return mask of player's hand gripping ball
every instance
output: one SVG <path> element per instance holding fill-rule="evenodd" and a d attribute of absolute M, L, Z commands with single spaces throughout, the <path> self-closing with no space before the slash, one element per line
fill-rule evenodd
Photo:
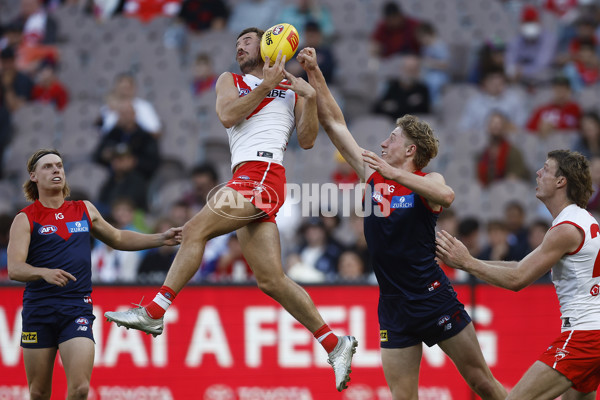
<path fill-rule="evenodd" d="M 286 56 L 286 61 L 289 61 L 293 57 L 297 50 L 299 45 L 299 35 L 296 29 L 293 25 L 286 23 L 280 23 L 270 28 L 263 34 L 260 45 L 261 55 L 263 62 L 267 56 L 270 60 L 270 65 L 273 65 L 280 51 L 282 52 L 281 57 Z"/>

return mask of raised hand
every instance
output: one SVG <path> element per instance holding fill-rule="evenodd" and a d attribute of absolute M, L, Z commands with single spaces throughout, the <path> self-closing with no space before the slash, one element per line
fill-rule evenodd
<path fill-rule="evenodd" d="M 363 160 L 369 167 L 378 172 L 386 179 L 393 179 L 396 174 L 396 168 L 393 167 L 384 160 L 371 151 L 364 150 L 362 153 Z"/>
<path fill-rule="evenodd" d="M 271 67 L 270 62 L 269 56 L 265 58 L 265 62 L 263 68 L 263 83 L 269 87 L 274 88 L 284 79 L 284 68 L 286 60 L 285 54 L 282 58 L 282 53 L 280 50 L 276 59 Z"/>
<path fill-rule="evenodd" d="M 307 82 L 301 77 L 296 77 L 288 72 L 284 70 L 284 74 L 287 80 L 287 83 L 283 82 L 279 85 L 287 89 L 291 89 L 301 97 L 310 97 L 315 95 L 316 93 L 315 89 Z"/>
<path fill-rule="evenodd" d="M 306 47 L 300 51 L 297 57 L 296 56 L 297 60 L 306 72 L 307 71 L 316 69 L 318 65 L 317 62 L 317 57 L 315 49 L 311 47 Z"/>

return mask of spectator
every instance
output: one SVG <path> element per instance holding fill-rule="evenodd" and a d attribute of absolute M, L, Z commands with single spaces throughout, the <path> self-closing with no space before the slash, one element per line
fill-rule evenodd
<path fill-rule="evenodd" d="M 545 220 L 541 219 L 537 219 L 529 225 L 527 238 L 528 240 L 528 245 L 531 251 L 538 247 L 542 242 L 544 237 L 549 229 L 550 229 L 550 225 Z M 551 271 L 549 271 L 536 281 L 536 283 L 551 283 Z"/>
<path fill-rule="evenodd" d="M 178 17 L 192 32 L 197 33 L 209 30 L 221 30 L 225 28 L 229 12 L 226 3 L 222 0 L 183 0 Z"/>
<path fill-rule="evenodd" d="M 329 9 L 316 0 L 294 0 L 294 4 L 290 4 L 282 9 L 277 18 L 277 23 L 278 21 L 289 23 L 297 29 L 301 40 L 305 35 L 305 27 L 309 21 L 315 22 L 318 26 L 326 42 L 330 40 L 335 32 L 335 28 L 333 22 Z"/>
<path fill-rule="evenodd" d="M 147 132 L 138 125 L 134 107 L 131 102 L 124 101 L 119 103 L 118 108 L 118 120 L 116 125 L 112 130 L 102 137 L 100 143 L 95 151 L 94 158 L 96 162 L 109 167 L 115 153 L 117 152 L 118 146 L 127 145 L 129 150 L 135 158 L 135 168 L 145 179 L 149 180 L 158 166 L 160 161 L 158 143 L 155 137 Z"/>
<path fill-rule="evenodd" d="M 51 59 L 45 59 L 39 65 L 36 78 L 36 83 L 33 88 L 32 95 L 33 100 L 41 102 L 54 104 L 58 111 L 63 111 L 68 103 L 69 99 L 68 93 L 64 85 L 59 80 L 56 74 L 57 65 L 55 61 Z"/>
<path fill-rule="evenodd" d="M 163 281 L 174 258 L 178 250 L 178 246 L 161 246 L 163 247 L 154 248 L 146 250 L 138 268 L 136 282 L 143 284 L 155 284 Z M 168 218 L 160 218 L 157 222 L 153 231 L 155 233 L 164 232 L 163 228 L 166 227 L 168 229 L 173 226 L 172 221 Z"/>
<path fill-rule="evenodd" d="M 371 36 L 371 52 L 375 57 L 386 58 L 392 55 L 401 54 L 420 54 L 420 45 L 417 39 L 417 28 L 420 22 L 405 15 L 400 6 L 395 2 L 391 1 L 384 4 L 382 11 L 383 18 L 378 22 L 374 31 Z"/>
<path fill-rule="evenodd" d="M 332 182 L 338 185 L 343 184 L 351 184 L 351 185 L 359 183 L 359 178 L 355 171 L 346 161 L 340 153 L 336 150 L 334 154 L 334 158 L 336 162 L 331 178 Z"/>
<path fill-rule="evenodd" d="M 600 156 L 596 155 L 590 158 L 590 170 L 592 182 L 592 186 L 593 192 L 588 202 L 587 209 L 591 214 L 598 215 L 600 212 Z"/>
<path fill-rule="evenodd" d="M 506 77 L 501 69 L 489 70 L 482 78 L 482 81 L 478 92 L 467 100 L 458 124 L 459 133 L 476 133 L 483 132 L 486 128 L 486 124 L 489 116 L 493 111 L 498 110 L 511 117 L 511 121 L 518 127 L 524 126 L 528 114 L 526 104 L 523 97 L 518 91 L 514 91 L 507 87 Z"/>
<path fill-rule="evenodd" d="M 469 82 L 475 84 L 480 84 L 484 76 L 493 71 L 504 71 L 505 57 L 506 47 L 503 41 L 499 39 L 494 39 L 490 40 L 486 40 L 478 49 L 472 65 L 469 70 L 468 79 Z"/>
<path fill-rule="evenodd" d="M 488 222 L 487 227 L 487 236 L 488 240 L 487 244 L 483 249 L 478 258 L 483 260 L 502 261 L 512 261 L 516 260 L 515 256 L 512 253 L 512 249 L 508 242 L 509 232 L 504 222 L 499 220 L 493 220 Z"/>
<path fill-rule="evenodd" d="M 214 70 L 212 60 L 208 54 L 204 53 L 199 53 L 196 57 L 193 67 L 192 78 L 192 94 L 197 97 L 201 96 L 204 92 L 214 91 L 216 81 L 218 77 Z"/>
<path fill-rule="evenodd" d="M 414 55 L 408 55 L 403 57 L 401 70 L 399 76 L 391 79 L 386 82 L 386 87 L 383 91 L 383 95 L 376 101 L 374 108 L 375 113 L 387 115 L 395 119 L 401 117 L 406 114 L 425 114 L 430 112 L 431 106 L 429 91 L 426 86 L 420 79 L 421 66 L 419 57 Z"/>
<path fill-rule="evenodd" d="M 495 181 L 507 179 L 519 179 L 527 181 L 531 178 L 530 174 L 527 168 L 521 152 L 518 148 L 512 145 L 508 139 L 510 122 L 507 116 L 498 111 L 494 111 L 490 116 L 488 122 L 488 141 L 486 146 L 477 159 L 477 173 L 478 179 L 481 185 L 486 186 Z"/>
<path fill-rule="evenodd" d="M 579 106 L 573 99 L 569 80 L 565 77 L 560 76 L 553 79 L 552 83 L 553 93 L 553 97 L 549 103 L 539 106 L 533 113 L 527 125 L 527 129 L 531 132 L 536 132 L 542 137 L 546 137 L 551 134 L 563 130 L 575 130 L 579 128 L 579 121 L 581 117 L 581 110 Z"/>
<path fill-rule="evenodd" d="M 364 282 L 366 278 L 364 262 L 359 253 L 353 250 L 344 250 L 341 254 L 338 260 L 337 269 L 339 281 L 347 283 L 359 283 Z"/>
<path fill-rule="evenodd" d="M 515 260 L 520 260 L 526 256 L 532 249 L 529 248 L 528 241 L 528 235 L 529 233 L 525 222 L 526 216 L 525 210 L 519 201 L 512 201 L 505 205 L 504 214 L 504 222 L 509 233 L 508 242 L 511 248 L 511 253 Z"/>
<path fill-rule="evenodd" d="M 7 214 L 2 213 L 4 214 L 0 214 L 0 282 L 4 282 L 9 281 L 7 269 L 7 252 L 9 237 L 10 229 L 13 221 L 13 217 Z"/>
<path fill-rule="evenodd" d="M 198 165 L 192 169 L 190 178 L 192 187 L 188 192 L 184 193 L 180 201 L 187 206 L 192 215 L 194 215 L 202 209 L 206 203 L 212 190 L 219 184 L 217 171 L 213 165 L 209 163 Z"/>
<path fill-rule="evenodd" d="M 559 66 L 563 66 L 567 63 L 573 61 L 579 51 L 581 42 L 592 41 L 596 47 L 598 43 L 595 33 L 597 23 L 591 15 L 582 15 L 577 19 L 573 25 L 565 27 L 565 31 L 562 36 L 566 36 L 561 40 L 560 51 L 556 58 L 555 63 Z"/>
<path fill-rule="evenodd" d="M 421 53 L 423 68 L 423 79 L 429 90 L 433 106 L 438 106 L 441 99 L 442 90 L 449 81 L 450 77 L 448 72 L 450 60 L 450 51 L 447 44 L 439 37 L 435 28 L 430 22 L 424 22 L 417 27 L 417 38 L 421 47 Z"/>
<path fill-rule="evenodd" d="M 145 99 L 138 97 L 137 92 L 137 85 L 134 75 L 127 73 L 123 73 L 116 76 L 114 85 L 107 99 L 107 104 L 102 107 L 100 111 L 100 122 L 101 132 L 105 134 L 112 130 L 117 123 L 119 116 L 118 111 L 119 105 L 123 102 L 130 102 L 134 107 L 137 124 L 144 130 L 153 135 L 159 135 L 161 132 L 161 124 L 160 119 L 153 105 Z"/>
<path fill-rule="evenodd" d="M 115 148 L 110 161 L 110 166 L 111 172 L 109 177 L 103 184 L 100 190 L 99 195 L 98 209 L 101 213 L 106 210 L 114 201 L 121 198 L 128 199 L 136 208 L 144 211 L 148 211 L 147 202 L 147 189 L 148 185 L 147 181 L 141 173 L 136 168 L 136 158 L 131 152 L 127 144 L 121 142 Z"/>
<path fill-rule="evenodd" d="M 566 64 L 562 72 L 567 76 L 571 83 L 571 86 L 575 92 L 581 92 L 585 87 L 590 87 L 596 84 L 600 81 L 600 59 L 596 52 L 596 48 L 593 42 L 589 40 L 581 40 L 579 44 L 579 49 L 573 61 Z"/>
<path fill-rule="evenodd" d="M 555 32 L 543 28 L 537 9 L 532 6 L 525 6 L 522 11 L 520 30 L 519 35 L 508 44 L 505 58 L 506 68 L 506 73 L 512 80 L 531 85 L 536 84 L 547 79 L 550 72 L 551 64 L 555 56 L 557 44 L 557 38 Z"/>
<path fill-rule="evenodd" d="M 179 12 L 181 0 L 119 0 L 123 2 L 123 14 L 128 17 L 134 18 L 138 18 L 141 22 L 146 23 L 150 22 L 152 19 L 163 16 L 172 17 L 176 15 Z"/>
<path fill-rule="evenodd" d="M 328 237 L 324 224 L 319 217 L 309 217 L 301 226 L 300 231 L 302 238 L 302 243 L 296 254 L 298 255 L 303 267 L 315 271 L 322 276 L 326 280 L 335 280 L 336 270 L 338 259 L 343 249 Z M 291 268 L 288 272 L 292 279 L 300 277 L 298 266 Z"/>
<path fill-rule="evenodd" d="M 21 0 L 21 9 L 20 14 L 11 24 L 23 27 L 23 41 L 25 46 L 35 46 L 43 44 L 53 44 L 57 42 L 58 32 L 58 25 L 52 16 L 47 13 L 41 0 Z"/>
<path fill-rule="evenodd" d="M 476 256 L 482 252 L 482 244 L 480 223 L 478 219 L 474 217 L 466 217 L 461 219 L 458 226 L 458 234 L 456 237 L 463 242 L 471 255 Z M 462 270 L 454 275 L 456 282 L 465 282 L 474 281 L 474 277 Z"/>
<path fill-rule="evenodd" d="M 249 265 L 243 255 L 241 246 L 237 237 L 234 233 L 228 236 L 228 237 L 226 250 L 218 257 L 215 274 L 217 281 L 236 282 L 247 282 L 254 275 Z"/>
<path fill-rule="evenodd" d="M 15 50 L 11 47 L 7 47 L 0 52 L 0 91 L 3 97 L 2 102 L 10 112 L 14 112 L 32 99 L 33 85 L 33 81 L 25 74 L 17 70 Z"/>
<path fill-rule="evenodd" d="M 227 22 L 227 29 L 232 33 L 237 34 L 248 27 L 248 21 L 252 21 L 252 25 L 265 30 L 279 22 L 277 17 L 280 11 L 281 2 L 277 0 L 241 0 L 236 2 L 235 6 L 232 10 Z M 290 22 L 286 20 L 285 22 Z"/>
<path fill-rule="evenodd" d="M 129 251 L 115 250 L 99 240 L 95 240 L 91 254 L 92 268 L 92 279 L 94 282 L 115 283 L 133 283 L 136 279 L 138 267 L 141 259 L 145 253 L 142 251 Z M 105 220 L 120 229 L 132 230 L 139 232 L 140 230 L 134 225 L 135 209 L 133 205 L 129 200 L 123 199 L 119 199 L 112 204 L 109 216 Z"/>
<path fill-rule="evenodd" d="M 372 273 L 373 269 L 370 263 L 370 257 L 364 232 L 364 223 L 363 218 L 353 213 L 350 216 L 348 223 L 348 231 L 350 238 L 350 240 L 345 241 L 349 243 L 347 249 L 357 252 L 361 258 L 365 267 L 365 273 L 368 275 Z"/>
<path fill-rule="evenodd" d="M 307 47 L 315 48 L 318 54 L 318 64 L 327 82 L 331 82 L 334 78 L 334 74 L 336 66 L 336 62 L 334 53 L 329 45 L 325 41 L 319 24 L 314 21 L 308 21 L 304 28 L 304 34 L 300 37 L 303 42 L 300 47 L 302 48 Z M 294 57 L 286 66 L 286 70 L 296 76 L 299 76 L 306 80 L 308 79 L 306 73 Z"/>
<path fill-rule="evenodd" d="M 0 83 L 0 179 L 4 178 L 3 177 L 3 168 L 4 164 L 3 159 L 4 153 L 10 142 L 12 137 L 12 124 L 10 112 L 5 103 L 5 100 L 3 94 L 3 88 Z"/>
<path fill-rule="evenodd" d="M 579 152 L 589 159 L 593 157 L 600 156 L 600 116 L 594 111 L 587 111 L 582 116 L 580 122 L 580 130 L 579 135 L 577 135 L 572 145 L 572 149 Z"/>

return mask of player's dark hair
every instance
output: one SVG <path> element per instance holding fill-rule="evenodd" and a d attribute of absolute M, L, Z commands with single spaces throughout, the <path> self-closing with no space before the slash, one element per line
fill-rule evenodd
<path fill-rule="evenodd" d="M 52 154 L 56 155 L 62 159 L 62 157 L 58 151 L 54 149 L 40 149 L 30 156 L 27 163 L 27 171 L 30 173 L 35 171 L 38 161 L 43 157 L 47 155 Z M 26 199 L 33 202 L 39 198 L 39 192 L 36 183 L 28 179 L 23 185 L 24 194 Z M 63 196 L 64 198 L 68 197 L 70 193 L 70 188 L 65 180 L 65 184 L 63 188 Z"/>
<path fill-rule="evenodd" d="M 251 28 L 247 28 L 241 31 L 236 40 L 248 33 L 252 32 L 256 33 L 259 39 L 262 38 L 263 34 L 264 34 L 264 30 L 260 29 L 256 27 L 249 27 Z"/>
<path fill-rule="evenodd" d="M 557 165 L 556 177 L 562 176 L 567 179 L 567 198 L 578 206 L 585 209 L 593 192 L 591 175 L 589 161 L 583 155 L 578 152 L 567 150 L 555 150 L 548 153 L 548 159 L 552 159 L 556 161 Z"/>
<path fill-rule="evenodd" d="M 430 126 L 425 122 L 421 121 L 416 117 L 408 114 L 396 120 L 396 125 L 401 128 L 406 138 L 416 145 L 417 148 L 414 160 L 415 167 L 420 170 L 426 167 L 431 159 L 433 159 L 438 153 L 439 140 L 434 135 L 433 131 Z"/>

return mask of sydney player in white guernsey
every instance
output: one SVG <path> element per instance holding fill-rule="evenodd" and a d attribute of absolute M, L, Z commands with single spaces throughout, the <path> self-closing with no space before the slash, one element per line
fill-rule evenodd
<path fill-rule="evenodd" d="M 350 366 L 358 341 L 352 336 L 336 336 L 324 321 L 307 292 L 284 274 L 281 260 L 280 239 L 275 217 L 285 198 L 285 171 L 282 165 L 284 153 L 292 132 L 296 130 L 298 142 L 303 149 L 310 149 L 314 144 L 318 131 L 316 92 L 304 79 L 294 77 L 283 69 L 286 61 L 279 53 L 273 65 L 261 58 L 259 44 L 264 31 L 256 28 L 248 28 L 241 32 L 235 44 L 236 56 L 242 75 L 226 72 L 221 75 L 216 84 L 216 113 L 228 133 L 232 158 L 232 179 L 212 196 L 205 207 L 184 225 L 182 244 L 162 286 L 153 301 L 144 307 L 134 308 L 124 312 L 107 312 L 104 317 L 121 325 L 155 335 L 163 332 L 163 316 L 171 303 L 199 268 L 208 239 L 236 230 L 244 256 L 252 269 L 259 288 L 274 299 L 313 334 L 328 354 L 328 361 L 333 366 L 337 391 L 345 389 L 349 380 Z"/>
<path fill-rule="evenodd" d="M 546 163 L 537 173 L 536 197 L 543 202 L 554 218 L 552 225 L 546 234 L 541 245 L 519 262 L 497 262 L 477 260 L 470 256 L 464 245 L 445 231 L 438 233 L 437 255 L 450 266 L 464 270 L 494 285 L 516 291 L 525 288 L 550 270 L 559 301 L 562 321 L 562 332 L 525 374 L 509 394 L 509 399 L 531 400 L 554 399 L 562 394 L 562 400 L 582 399 L 589 400 L 596 399 L 596 391 L 600 383 L 600 228 L 598 222 L 585 208 L 593 191 L 588 161 L 579 153 L 566 150 L 556 150 L 549 153 Z"/>

